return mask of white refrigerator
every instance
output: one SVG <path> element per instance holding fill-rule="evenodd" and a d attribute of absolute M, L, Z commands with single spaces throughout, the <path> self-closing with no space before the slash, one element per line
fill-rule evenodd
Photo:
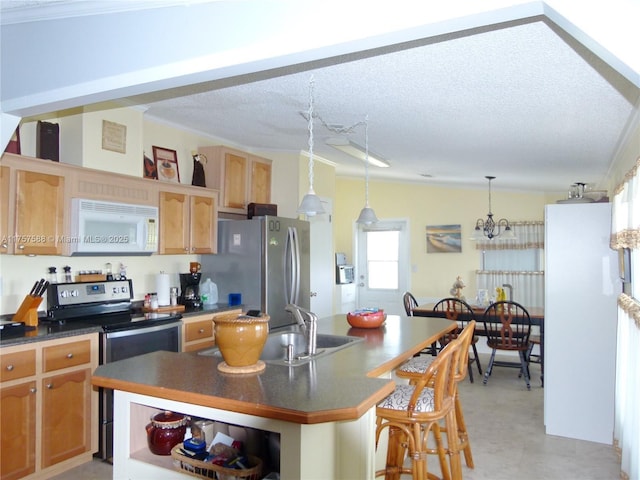
<path fill-rule="evenodd" d="M 545 211 L 545 360 L 544 383 L 544 420 L 547 434 L 608 444 L 612 444 L 614 423 L 614 402 L 617 314 L 617 297 L 623 288 L 618 274 L 617 253 L 609 248 L 612 209 L 609 203 L 561 204 L 547 205 Z"/>

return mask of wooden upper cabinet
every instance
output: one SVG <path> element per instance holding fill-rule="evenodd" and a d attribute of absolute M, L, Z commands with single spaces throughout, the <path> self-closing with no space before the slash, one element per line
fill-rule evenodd
<path fill-rule="evenodd" d="M 175 192 L 161 191 L 159 203 L 159 221 L 160 225 L 159 246 L 159 253 L 164 254 L 183 254 L 188 253 L 188 234 L 188 221 L 189 215 L 188 208 L 187 195 Z"/>
<path fill-rule="evenodd" d="M 15 240 L 14 254 L 60 255 L 63 253 L 62 244 L 65 204 L 64 177 L 31 171 L 17 170 L 16 177 Z"/>
<path fill-rule="evenodd" d="M 271 161 L 257 157 L 251 155 L 251 158 L 250 192 L 248 203 L 271 203 Z"/>
<path fill-rule="evenodd" d="M 206 157 L 204 164 L 206 187 L 220 190 L 220 210 L 233 213 L 246 213 L 248 203 L 270 203 L 271 195 L 271 160 L 266 159 L 224 146 L 216 146 L 212 147 L 199 147 L 198 152 Z"/>
<path fill-rule="evenodd" d="M 9 202 L 10 196 L 9 192 L 10 184 L 10 168 L 5 166 L 0 166 L 0 253 L 7 253 L 9 245 Z"/>
<path fill-rule="evenodd" d="M 217 252 L 217 215 L 216 198 L 213 196 L 209 197 L 192 195 L 190 197 L 190 241 L 191 253 L 202 254 L 208 254 Z"/>
<path fill-rule="evenodd" d="M 159 197 L 159 219 L 160 225 L 159 254 L 183 254 L 187 253 L 204 254 L 215 253 L 217 249 L 217 208 L 215 191 L 208 194 L 202 189 L 198 189 L 203 191 L 202 195 L 191 195 L 174 191 L 161 191 Z"/>
<path fill-rule="evenodd" d="M 224 158 L 224 182 L 223 207 L 242 209 L 247 207 L 247 184 L 248 156 L 244 154 L 239 154 L 231 152 L 226 152 Z"/>

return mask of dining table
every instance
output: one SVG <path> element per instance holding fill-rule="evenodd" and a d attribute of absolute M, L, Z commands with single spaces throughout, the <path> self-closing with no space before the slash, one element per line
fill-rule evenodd
<path fill-rule="evenodd" d="M 544 307 L 525 307 L 531 319 L 531 324 L 539 327 L 540 343 L 540 358 L 541 376 L 540 378 L 542 386 L 544 386 Z M 473 304 L 469 304 L 472 310 L 474 318 L 477 322 L 475 330 L 475 334 L 481 336 L 486 336 L 483 321 L 483 316 L 487 307 Z M 413 308 L 413 316 L 434 317 L 443 317 L 443 312 L 434 311 L 435 303 L 420 304 Z"/>

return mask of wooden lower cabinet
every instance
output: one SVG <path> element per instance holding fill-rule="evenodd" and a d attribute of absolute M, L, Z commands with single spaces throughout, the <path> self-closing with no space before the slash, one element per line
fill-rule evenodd
<path fill-rule="evenodd" d="M 98 333 L 0 348 L 0 476 L 2 480 L 24 478 L 47 478 L 91 460 L 94 452 L 98 450 L 98 391 L 91 386 L 91 376 L 98 364 Z"/>
<path fill-rule="evenodd" d="M 36 460 L 36 395 L 37 391 L 35 380 L 8 387 L 3 387 L 0 391 L 0 428 L 1 432 L 0 477 L 4 480 L 18 479 L 35 472 Z"/>
<path fill-rule="evenodd" d="M 42 467 L 45 468 L 83 453 L 89 451 L 91 447 L 91 370 L 86 369 L 79 371 L 43 378 L 41 387 L 43 404 L 42 427 Z"/>
<path fill-rule="evenodd" d="M 209 348 L 215 345 L 214 327 L 216 318 L 222 315 L 235 314 L 241 314 L 241 308 L 228 311 L 199 315 L 187 317 L 183 317 L 182 346 L 182 352 L 189 352 Z"/>

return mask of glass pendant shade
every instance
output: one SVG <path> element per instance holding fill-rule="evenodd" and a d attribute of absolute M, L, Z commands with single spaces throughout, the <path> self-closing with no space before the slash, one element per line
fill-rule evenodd
<path fill-rule="evenodd" d="M 315 193 L 313 189 L 311 188 L 308 193 L 304 196 L 300 205 L 298 208 L 297 213 L 304 214 L 308 216 L 313 216 L 326 213 L 325 212 L 320 199 Z"/>
<path fill-rule="evenodd" d="M 370 224 L 377 223 L 378 221 L 377 217 L 373 209 L 366 205 L 361 211 L 356 223 L 361 224 L 369 225 Z"/>

